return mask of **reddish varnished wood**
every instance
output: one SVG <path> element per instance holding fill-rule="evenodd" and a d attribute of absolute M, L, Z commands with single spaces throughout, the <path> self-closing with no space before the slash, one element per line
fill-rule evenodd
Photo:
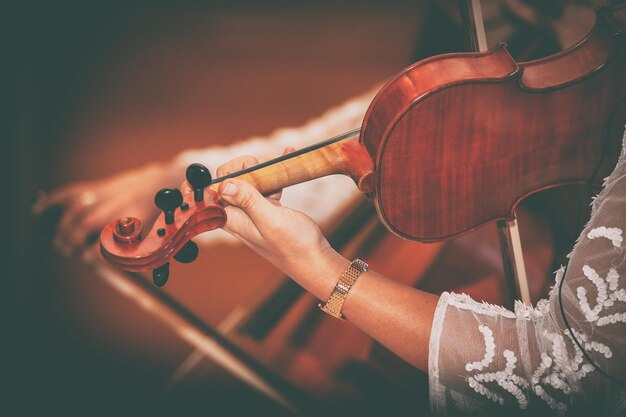
<path fill-rule="evenodd" d="M 118 219 L 112 226 L 112 233 L 115 241 L 124 244 L 132 244 L 138 242 L 141 238 L 143 229 L 143 225 L 139 219 L 132 217 L 124 217 Z"/>
<path fill-rule="evenodd" d="M 204 201 L 194 202 L 192 189 L 186 183 L 183 189 L 183 200 L 190 208 L 184 211 L 179 208 L 175 210 L 175 222 L 169 225 L 165 223 L 164 214 L 159 215 L 151 230 L 142 238 L 141 234 L 142 224 L 137 218 L 123 217 L 112 222 L 104 227 L 100 235 L 100 248 L 104 258 L 113 265 L 128 271 L 140 271 L 154 269 L 166 263 L 183 247 L 185 243 L 200 233 L 222 227 L 226 221 L 226 215 L 217 192 L 220 182 L 218 178 L 204 192 Z M 285 187 L 328 175 L 341 174 L 351 177 L 363 193 L 373 192 L 373 163 L 367 152 L 358 140 L 358 135 L 353 135 L 345 139 L 332 142 L 306 153 L 285 155 L 281 161 L 261 168 L 239 173 L 237 177 L 252 184 L 263 194 L 270 195 Z M 166 232 L 162 237 L 158 233 L 159 228 Z"/>
<path fill-rule="evenodd" d="M 516 64 L 503 44 L 486 53 L 441 55 L 418 63 L 407 69 L 385 86 L 374 100 L 366 116 L 360 138 L 375 160 L 376 184 L 376 203 L 380 218 L 391 231 L 405 238 L 421 241 L 435 241 L 454 237 L 489 221 L 512 218 L 514 209 L 521 199 L 535 192 L 559 185 L 587 182 L 599 167 L 594 180 L 601 180 L 615 164 L 626 114 L 626 62 L 625 39 L 615 25 L 626 28 L 625 6 L 616 10 L 602 9 L 593 30 L 586 39 L 568 50 L 541 60 Z"/>
<path fill-rule="evenodd" d="M 516 206 L 524 197 L 547 188 L 602 179 L 615 164 L 626 114 L 626 53 L 625 49 L 626 5 L 611 9 L 599 9 L 595 27 L 583 41 L 568 50 L 537 61 L 516 64 L 503 45 L 484 53 L 460 53 L 440 55 L 418 62 L 402 72 L 385 86 L 373 101 L 365 117 L 358 142 L 351 138 L 331 143 L 238 175 L 266 194 L 325 175 L 342 174 L 352 177 L 361 191 L 374 197 L 379 216 L 389 230 L 404 238 L 427 242 L 453 238 L 492 220 L 511 219 Z M 189 194 L 184 199 L 191 206 L 188 212 L 177 211 L 176 223 L 165 226 L 162 214 L 144 240 L 123 242 L 112 233 L 121 224 L 116 221 L 106 226 L 101 233 L 101 251 L 108 261 L 124 269 L 135 271 L 155 268 L 165 263 L 193 236 L 224 225 L 225 212 L 216 200 L 218 183 L 214 183 L 205 192 L 205 202 L 197 205 Z M 160 238 L 156 231 L 165 227 L 166 235 Z"/>
<path fill-rule="evenodd" d="M 125 270 L 132 271 L 140 271 L 156 268 L 168 262 L 192 237 L 204 232 L 222 227 L 226 219 L 224 208 L 218 203 L 218 196 L 216 192 L 206 188 L 203 202 L 194 202 L 193 193 L 187 193 L 183 195 L 183 199 L 190 207 L 186 210 L 176 209 L 174 224 L 165 224 L 163 213 L 159 216 L 152 228 L 145 236 L 141 236 L 141 222 L 137 219 L 125 217 L 113 221 L 104 227 L 100 235 L 100 246 L 103 257 L 109 262 Z M 157 231 L 164 228 L 165 234 L 160 237 Z"/>

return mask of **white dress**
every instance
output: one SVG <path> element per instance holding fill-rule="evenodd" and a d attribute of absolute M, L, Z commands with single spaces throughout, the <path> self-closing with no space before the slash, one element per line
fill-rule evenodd
<path fill-rule="evenodd" d="M 518 303 L 514 312 L 500 307 L 477 302 L 462 294 L 443 293 L 438 304 L 432 328 L 429 355 L 430 401 L 434 415 L 513 415 L 517 413 L 537 415 L 626 415 L 626 390 L 601 375 L 584 357 L 574 343 L 573 335 L 581 342 L 592 359 L 601 369 L 626 383 L 626 251 L 622 231 L 626 229 L 626 157 L 624 149 L 616 167 L 593 204 L 592 216 L 571 254 L 567 270 L 557 270 L 557 284 L 564 278 L 562 301 L 574 334 L 567 331 L 560 313 L 556 289 L 533 309 Z M 330 110 L 301 127 L 280 129 L 267 137 L 252 138 L 229 147 L 187 151 L 178 157 L 185 163 L 202 162 L 213 170 L 222 163 L 242 154 L 260 155 L 281 152 L 285 146 L 302 147 L 358 127 L 377 88 Z M 285 190 L 283 204 L 306 213 L 323 225 L 344 209 L 359 193 L 349 177 L 323 178 Z M 230 234 L 213 232 L 203 235 L 205 242 L 228 241 Z M 319 203 L 333 200 L 333 205 Z"/>
<path fill-rule="evenodd" d="M 573 338 L 577 339 L 596 365 L 622 384 L 626 383 L 626 244 L 623 232 L 626 228 L 626 133 L 621 154 L 613 173 L 605 180 L 603 189 L 593 202 L 591 218 L 583 230 L 572 252 L 566 269 L 562 268 L 556 273 L 556 283 L 547 299 L 541 300 L 534 309 L 517 302 L 514 313 L 501 307 L 476 302 L 464 294 L 443 293 L 438 303 L 432 328 L 429 351 L 429 383 L 431 407 L 434 415 L 575 415 L 626 416 L 626 389 L 603 375 L 584 357 Z M 568 330 L 562 317 L 558 297 L 558 287 L 562 279 L 562 305 L 572 330 Z"/>

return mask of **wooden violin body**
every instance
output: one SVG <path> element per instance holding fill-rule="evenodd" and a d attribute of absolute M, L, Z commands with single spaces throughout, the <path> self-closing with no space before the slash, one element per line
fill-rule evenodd
<path fill-rule="evenodd" d="M 195 191 L 195 198 L 188 192 L 184 197 L 185 211 L 175 206 L 169 213 L 176 218 L 170 225 L 163 214 L 149 233 L 126 240 L 115 235 L 126 220 L 117 220 L 105 227 L 101 235 L 101 251 L 106 259 L 124 269 L 137 270 L 163 267 L 195 234 L 223 225 L 226 217 L 215 192 L 221 181 L 234 176 L 251 183 L 265 195 L 285 187 L 326 175 L 343 174 L 351 176 L 361 191 L 373 198 L 381 221 L 394 233 L 408 239 L 428 242 L 453 238 L 491 220 L 512 218 L 515 207 L 525 196 L 553 186 L 586 182 L 603 178 L 615 164 L 626 117 L 626 52 L 625 48 L 626 6 L 599 9 L 596 25 L 589 35 L 577 45 L 556 55 L 524 63 L 515 63 L 503 44 L 486 53 L 458 53 L 436 56 L 419 62 L 401 72 L 380 91 L 367 112 L 357 141 L 354 134 L 348 134 L 213 181 Z"/>
<path fill-rule="evenodd" d="M 556 55 L 525 63 L 515 63 L 503 44 L 486 53 L 459 53 L 436 56 L 414 64 L 388 83 L 373 101 L 363 124 L 361 140 L 375 160 L 376 201 L 379 217 L 391 231 L 408 239 L 423 241 L 435 241 L 453 237 L 492 220 L 513 218 L 513 209 L 527 195 L 553 186 L 587 182 L 593 176 L 601 180 L 615 164 L 626 119 L 626 53 L 623 32 L 626 27 L 626 7 L 612 11 L 602 9 L 593 31 L 577 45 Z"/>

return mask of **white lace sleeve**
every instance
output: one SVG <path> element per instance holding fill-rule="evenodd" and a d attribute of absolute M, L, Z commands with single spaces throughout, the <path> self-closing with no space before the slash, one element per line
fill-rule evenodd
<path fill-rule="evenodd" d="M 214 147 L 185 151 L 179 155 L 178 159 L 183 166 L 196 162 L 206 165 L 214 176 L 217 167 L 236 157 L 244 155 L 253 155 L 259 157 L 281 152 L 287 146 L 301 148 L 348 131 L 360 126 L 367 109 L 378 89 L 378 87 L 335 107 L 330 109 L 320 116 L 299 127 L 278 129 L 266 137 L 253 137 L 227 147 Z M 306 213 L 322 226 L 326 224 L 345 209 L 359 194 L 352 180 L 344 176 L 336 175 L 315 180 L 285 190 L 282 199 L 284 205 Z M 221 230 L 215 230 L 200 236 L 198 240 L 205 243 L 223 241 L 230 243 L 239 241 Z M 333 205 L 324 203 L 333 200 Z"/>
<path fill-rule="evenodd" d="M 594 363 L 612 376 L 626 383 L 626 243 L 623 238 L 626 226 L 626 151 L 623 147 L 618 164 L 593 203 L 591 218 L 570 255 L 568 267 L 557 272 L 556 283 L 548 299 L 543 300 L 533 309 L 518 302 L 514 312 L 499 307 L 476 302 L 465 295 L 443 293 L 437 307 L 431 335 L 429 359 L 430 401 L 434 415 L 508 415 L 525 414 L 626 416 L 626 390 L 602 375 L 583 355 L 574 342 L 573 336 L 579 340 Z M 567 330 L 560 312 L 557 287 L 563 278 L 562 303 L 573 332 Z"/>

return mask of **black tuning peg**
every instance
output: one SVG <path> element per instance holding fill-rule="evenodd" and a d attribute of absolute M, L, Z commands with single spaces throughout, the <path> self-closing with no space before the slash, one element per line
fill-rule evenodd
<path fill-rule="evenodd" d="M 186 171 L 186 178 L 189 183 L 194 189 L 194 201 L 203 201 L 204 193 L 204 189 L 211 184 L 212 178 L 208 168 L 201 164 L 195 163 L 189 165 Z"/>
<path fill-rule="evenodd" d="M 156 287 L 161 287 L 167 282 L 169 275 L 169 262 L 153 270 L 153 282 Z"/>
<path fill-rule="evenodd" d="M 156 195 L 154 200 L 157 207 L 163 211 L 165 215 L 165 223 L 170 224 L 174 223 L 174 213 L 175 209 L 181 205 L 183 201 L 183 198 L 181 193 L 178 189 L 174 188 L 162 188 Z"/>
<path fill-rule="evenodd" d="M 194 242 L 190 240 L 180 249 L 176 255 L 174 255 L 174 259 L 182 263 L 188 263 L 192 262 L 197 258 L 198 254 L 198 246 Z"/>

